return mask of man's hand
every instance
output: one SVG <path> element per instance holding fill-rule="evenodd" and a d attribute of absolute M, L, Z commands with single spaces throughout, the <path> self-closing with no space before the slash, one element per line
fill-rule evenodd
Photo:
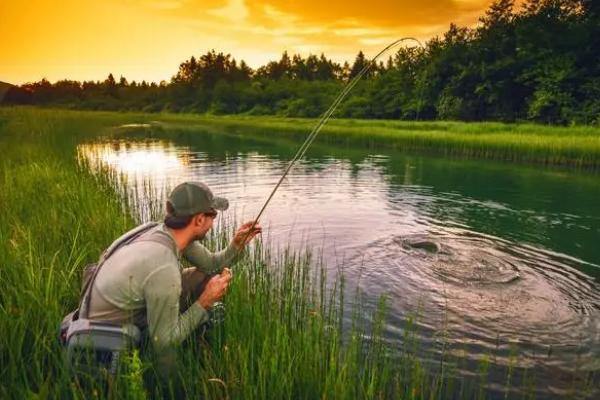
<path fill-rule="evenodd" d="M 223 273 L 213 276 L 207 283 L 204 290 L 201 294 L 197 301 L 203 308 L 207 310 L 216 302 L 222 299 L 226 292 L 232 277 L 231 272 L 229 268 L 224 268 Z"/>
<path fill-rule="evenodd" d="M 243 248 L 247 244 L 257 235 L 262 232 L 262 228 L 258 223 L 252 228 L 254 221 L 251 221 L 244 224 L 238 229 L 234 235 L 233 242 L 235 246 L 239 249 Z"/>

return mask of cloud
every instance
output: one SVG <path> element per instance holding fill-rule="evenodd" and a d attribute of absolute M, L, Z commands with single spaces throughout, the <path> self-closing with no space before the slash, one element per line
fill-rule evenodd
<path fill-rule="evenodd" d="M 186 26 L 195 32 L 194 36 L 181 40 L 196 44 L 190 48 L 190 53 L 195 54 L 210 49 L 229 52 L 236 56 L 248 58 L 253 66 L 267 62 L 267 55 L 278 54 L 285 50 L 289 52 L 338 54 L 338 58 L 350 59 L 361 49 L 368 54 L 376 52 L 384 45 L 398 38 L 410 36 L 425 41 L 435 35 L 443 33 L 451 21 L 463 25 L 473 25 L 492 0 L 422 0 L 418 2 L 406 0 L 372 0 L 367 3 L 347 0 L 306 0 L 300 1 L 276 0 L 108 0 L 116 6 L 126 4 L 130 9 L 157 19 L 168 20 L 177 27 Z"/>
<path fill-rule="evenodd" d="M 172 15 L 184 18 L 200 18 L 213 14 L 215 10 L 220 10 L 224 13 L 232 12 L 234 15 L 242 10 L 252 21 L 260 23 L 276 22 L 280 24 L 293 23 L 329 26 L 339 21 L 353 20 L 357 25 L 387 27 L 406 27 L 447 23 L 451 21 L 459 22 L 466 19 L 471 20 L 491 4 L 492 0 L 422 0 L 418 2 L 411 0 L 372 0 L 367 3 L 363 1 L 335 0 L 304 0 L 300 1 L 278 0 L 158 0 L 148 3 L 141 0 L 128 0 L 140 6 L 148 4 L 160 7 Z"/>
<path fill-rule="evenodd" d="M 259 0 L 251 3 L 255 5 L 268 5 L 284 13 L 295 15 L 303 21 L 307 23 L 330 25 L 334 21 L 338 21 L 350 18 L 365 26 L 400 27 L 438 24 L 442 22 L 447 22 L 460 18 L 464 15 L 480 11 L 492 2 L 488 1 L 478 0 L 423 0 L 416 2 L 412 0 L 372 0 L 367 3 L 363 1 L 333 0 L 316 0 L 290 1 L 285 0 Z"/>
<path fill-rule="evenodd" d="M 343 0 L 306 0 L 300 1 L 272 0 L 163 0 L 157 4 L 168 3 L 161 11 L 154 7 L 154 12 L 188 23 L 205 39 L 211 38 L 215 43 L 209 47 L 218 49 L 225 44 L 232 45 L 231 52 L 237 55 L 240 51 L 245 54 L 254 53 L 254 59 L 261 59 L 259 52 L 272 54 L 286 50 L 305 54 L 309 52 L 322 52 L 339 54 L 348 59 L 360 49 L 373 52 L 400 37 L 415 37 L 424 41 L 445 31 L 451 21 L 465 26 L 474 24 L 492 0 L 422 0 L 418 2 L 406 0 L 373 0 L 368 3 Z M 144 2 L 137 0 L 142 7 Z"/>
<path fill-rule="evenodd" d="M 225 6 L 218 8 L 208 10 L 207 13 L 211 15 L 216 16 L 229 21 L 237 23 L 242 22 L 246 20 L 249 14 L 248 8 L 243 0 L 230 0 Z"/>
<path fill-rule="evenodd" d="M 347 0 L 112 0 L 97 2 L 38 0 L 32 2 L 0 1 L 0 15 L 5 23 L 0 25 L 0 36 L 10 38 L 0 42 L 0 52 L 6 55 L 8 62 L 0 63 L 0 75 L 17 82 L 42 77 L 102 78 L 109 72 L 121 71 L 131 79 L 168 79 L 184 59 L 213 49 L 231 54 L 255 67 L 279 57 L 284 50 L 305 55 L 323 53 L 337 61 L 351 61 L 360 49 L 368 56 L 376 54 L 382 47 L 400 37 L 412 36 L 424 41 L 445 32 L 451 22 L 472 27 L 493 0 L 377 0 L 354 2 Z"/>

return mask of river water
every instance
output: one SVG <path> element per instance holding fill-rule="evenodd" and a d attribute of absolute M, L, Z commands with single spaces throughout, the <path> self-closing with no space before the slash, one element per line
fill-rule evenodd
<path fill-rule="evenodd" d="M 599 395 L 600 379 L 600 176 L 573 171 L 481 161 L 449 159 L 366 148 L 315 144 L 282 184 L 261 221 L 268 241 L 275 247 L 289 245 L 300 250 L 308 246 L 321 254 L 329 271 L 343 270 L 348 288 L 358 288 L 366 309 L 374 309 L 381 295 L 387 297 L 388 319 L 385 335 L 391 347 L 405 346 L 407 324 L 412 321 L 421 357 L 435 366 L 441 355 L 454 362 L 454 372 L 475 380 L 485 363 L 491 397 L 518 396 L 518 388 L 533 384 L 539 397 L 579 396 L 592 398 Z M 232 207 L 226 213 L 240 221 L 250 219 L 257 213 L 299 144 L 279 139 L 253 138 L 198 129 L 163 129 L 157 134 L 145 126 L 120 127 L 120 136 L 80 145 L 79 154 L 89 160 L 92 167 L 108 166 L 127 177 L 126 186 L 139 203 L 142 218 L 148 218 L 146 206 L 164 202 L 164 193 L 183 180 L 198 180 L 207 183 L 215 193 L 228 198 Z M 145 181 L 165 190 L 149 192 Z"/>

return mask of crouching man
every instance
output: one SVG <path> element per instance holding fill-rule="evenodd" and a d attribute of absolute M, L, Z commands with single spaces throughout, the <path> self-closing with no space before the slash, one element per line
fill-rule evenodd
<path fill-rule="evenodd" d="M 193 331 L 207 321 L 210 308 L 226 294 L 231 278 L 231 272 L 227 267 L 247 243 L 262 231 L 259 225 L 252 227 L 252 221 L 243 225 L 237 230 L 228 246 L 219 252 L 212 253 L 199 242 L 211 228 L 218 212 L 228 209 L 228 200 L 214 196 L 206 184 L 195 182 L 186 182 L 173 189 L 168 198 L 164 222 L 152 226 L 135 240 L 117 248 L 105 261 L 96 276 L 91 288 L 88 315 L 90 320 L 107 321 L 118 323 L 133 323 L 146 333 L 149 342 L 155 350 L 170 349 L 181 342 Z M 180 262 L 183 257 L 194 267 L 183 269 Z M 169 369 L 166 364 L 159 369 Z"/>

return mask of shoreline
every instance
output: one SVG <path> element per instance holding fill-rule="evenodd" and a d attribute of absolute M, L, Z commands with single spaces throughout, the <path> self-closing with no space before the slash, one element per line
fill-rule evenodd
<path fill-rule="evenodd" d="M 413 154 L 436 155 L 453 158 L 486 160 L 591 171 L 600 171 L 600 127 L 588 126 L 577 126 L 569 127 L 519 123 L 432 121 L 411 121 L 344 119 L 332 119 L 322 129 L 314 142 L 341 145 L 356 145 L 372 149 L 391 149 Z M 141 123 L 150 124 L 152 129 L 166 128 L 189 130 L 208 128 L 215 130 L 227 130 L 227 134 L 260 137 L 275 135 L 294 140 L 303 140 L 317 123 L 318 119 L 302 118 L 288 118 L 269 116 L 226 115 L 220 116 L 195 114 L 153 113 L 72 110 L 56 108 L 18 107 L 0 107 L 0 110 L 40 110 L 46 112 L 58 111 L 86 117 L 84 115 L 129 118 L 130 124 Z"/>
<path fill-rule="evenodd" d="M 437 155 L 453 158 L 488 160 L 527 164 L 564 167 L 577 170 L 600 170 L 600 128 L 590 127 L 560 127 L 529 124 L 510 124 L 486 122 L 482 123 L 442 121 L 437 122 L 331 119 L 314 141 L 328 144 L 357 145 L 371 149 L 384 148 L 416 154 Z M 272 117 L 223 116 L 155 114 L 158 118 L 177 125 L 184 123 L 215 128 L 228 129 L 230 134 L 262 136 L 276 135 L 301 140 L 305 138 L 316 123 L 316 119 L 295 119 Z"/>

